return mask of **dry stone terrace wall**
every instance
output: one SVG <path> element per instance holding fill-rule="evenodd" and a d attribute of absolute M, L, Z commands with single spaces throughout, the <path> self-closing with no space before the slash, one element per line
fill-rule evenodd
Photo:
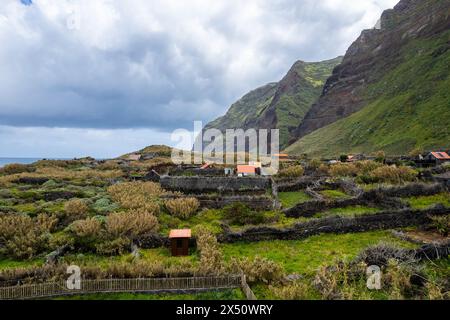
<path fill-rule="evenodd" d="M 191 177 L 175 176 L 163 176 L 160 180 L 161 185 L 164 189 L 174 191 L 180 191 L 184 193 L 196 193 L 219 192 L 237 193 L 243 191 L 264 191 L 271 188 L 271 179 L 264 177 L 205 177 L 195 176 Z"/>
<path fill-rule="evenodd" d="M 218 239 L 220 242 L 231 243 L 240 241 L 251 242 L 278 240 L 298 240 L 324 233 L 333 233 L 338 234 L 360 232 L 364 232 L 376 230 L 385 230 L 404 227 L 425 225 L 431 223 L 429 215 L 446 215 L 450 214 L 450 208 L 435 208 L 427 210 L 414 210 L 386 211 L 381 213 L 356 217 L 335 217 L 319 219 L 315 219 L 307 222 L 299 223 L 290 228 L 282 229 L 267 227 L 252 228 L 239 232 L 228 232 L 219 236 Z"/>
<path fill-rule="evenodd" d="M 199 200 L 202 207 L 213 209 L 220 209 L 234 203 L 242 203 L 252 209 L 257 210 L 269 210 L 273 209 L 276 205 L 273 199 L 267 196 L 230 196 L 220 196 L 212 197 L 208 195 L 200 195 L 195 197 Z"/>

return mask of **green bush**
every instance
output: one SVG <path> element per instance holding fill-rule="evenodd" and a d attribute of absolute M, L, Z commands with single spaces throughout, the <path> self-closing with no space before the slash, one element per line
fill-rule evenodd
<path fill-rule="evenodd" d="M 251 224 L 255 225 L 265 223 L 265 218 L 264 213 L 251 210 L 249 207 L 242 203 L 235 203 L 231 205 L 224 208 L 224 217 L 230 224 L 235 225 L 244 225 Z"/>
<path fill-rule="evenodd" d="M 436 229 L 436 231 L 444 237 L 446 237 L 449 235 L 450 227 L 450 218 L 449 214 L 444 216 L 430 216 L 429 218 L 431 219 L 432 223 L 431 222 L 432 227 Z"/>

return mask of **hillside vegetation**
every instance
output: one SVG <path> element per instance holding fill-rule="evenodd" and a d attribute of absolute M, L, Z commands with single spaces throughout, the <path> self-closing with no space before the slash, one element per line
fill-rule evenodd
<path fill-rule="evenodd" d="M 438 36 L 424 40 L 416 40 L 409 43 L 400 53 L 403 57 L 403 62 L 388 72 L 379 82 L 369 85 L 364 94 L 368 100 L 374 100 L 360 111 L 334 123 L 318 130 L 304 137 L 289 147 L 287 151 L 293 154 L 301 154 L 305 153 L 313 155 L 330 156 L 342 153 L 369 152 L 382 149 L 389 154 L 404 154 L 415 148 L 430 149 L 450 148 L 450 54 L 449 47 L 450 30 Z"/>
<path fill-rule="evenodd" d="M 334 67 L 339 64 L 343 58 L 339 57 L 334 59 L 326 61 L 309 63 L 301 61 L 297 61 L 292 67 L 285 77 L 279 83 L 271 83 L 256 89 L 245 95 L 239 100 L 231 106 L 226 115 L 215 120 L 205 126 L 205 130 L 212 128 L 220 129 L 223 133 L 226 129 L 247 129 L 251 128 L 270 129 L 276 128 L 280 129 L 280 147 L 287 147 L 288 143 L 291 138 L 291 131 L 295 129 L 300 123 L 312 105 L 317 99 L 321 95 L 323 86 L 326 80 L 331 74 Z"/>

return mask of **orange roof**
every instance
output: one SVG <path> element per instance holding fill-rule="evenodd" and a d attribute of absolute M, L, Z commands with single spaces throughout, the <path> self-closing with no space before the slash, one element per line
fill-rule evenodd
<path fill-rule="evenodd" d="M 201 169 L 205 169 L 209 168 L 210 164 L 203 164 L 205 165 L 201 166 Z"/>
<path fill-rule="evenodd" d="M 436 159 L 441 160 L 450 160 L 450 156 L 445 152 L 431 152 L 431 153 Z"/>
<path fill-rule="evenodd" d="M 289 157 L 289 155 L 287 154 L 274 154 L 275 157 Z"/>
<path fill-rule="evenodd" d="M 256 167 L 247 165 L 238 165 L 237 168 L 237 172 L 240 173 L 255 173 L 256 171 Z"/>
<path fill-rule="evenodd" d="M 169 235 L 169 239 L 176 238 L 190 238 L 191 236 L 191 229 L 173 229 L 175 230 L 171 230 Z"/>

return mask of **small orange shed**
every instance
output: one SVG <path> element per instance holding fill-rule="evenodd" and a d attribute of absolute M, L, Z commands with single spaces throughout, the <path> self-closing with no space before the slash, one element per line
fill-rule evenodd
<path fill-rule="evenodd" d="M 189 255 L 189 241 L 191 237 L 191 230 L 189 229 L 176 229 L 170 231 L 169 237 L 171 244 L 171 248 L 172 256 L 185 256 Z"/>

